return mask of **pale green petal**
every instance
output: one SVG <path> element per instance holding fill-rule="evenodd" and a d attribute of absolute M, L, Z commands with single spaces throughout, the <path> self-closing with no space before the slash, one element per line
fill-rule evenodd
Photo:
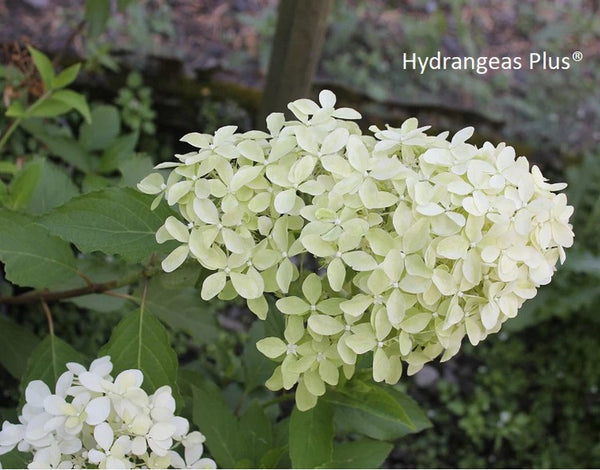
<path fill-rule="evenodd" d="M 311 235 L 301 236 L 300 240 L 305 249 L 311 253 L 316 256 L 323 257 L 331 256 L 336 253 L 335 248 L 329 243 L 321 239 L 320 235 L 312 234 Z"/>
<path fill-rule="evenodd" d="M 287 297 L 277 300 L 276 305 L 279 310 L 283 313 L 289 315 L 302 315 L 306 313 L 310 310 L 310 305 L 304 300 L 300 298 L 295 296 L 290 296 L 292 297 Z"/>
<path fill-rule="evenodd" d="M 164 180 L 163 176 L 159 173 L 152 173 L 144 178 L 137 184 L 137 188 L 142 192 L 146 194 L 157 194 L 162 192 L 164 188 L 163 189 Z"/>
<path fill-rule="evenodd" d="M 308 391 L 312 394 L 316 396 L 322 396 L 326 390 L 325 385 L 318 372 L 316 371 L 306 371 L 302 377 L 302 381 L 305 385 Z"/>
<path fill-rule="evenodd" d="M 399 288 L 405 292 L 413 294 L 425 293 L 431 284 L 431 280 L 419 276 L 405 275 L 402 279 L 399 284 Z"/>
<path fill-rule="evenodd" d="M 358 294 L 351 299 L 343 302 L 340 305 L 341 310 L 345 313 L 353 317 L 357 317 L 364 313 L 368 307 L 372 304 L 373 298 L 369 296 L 361 294 Z"/>
<path fill-rule="evenodd" d="M 429 242 L 429 221 L 425 218 L 421 218 L 414 223 L 405 233 L 399 233 L 403 238 L 403 249 L 405 253 L 413 253 L 423 248 Z"/>
<path fill-rule="evenodd" d="M 316 305 L 319 300 L 321 296 L 322 290 L 322 281 L 320 277 L 314 273 L 310 273 L 302 284 L 302 291 L 305 297 L 311 304 Z"/>
<path fill-rule="evenodd" d="M 294 277 L 295 267 L 291 261 L 287 258 L 282 261 L 277 270 L 276 275 L 276 280 L 279 287 L 282 293 L 287 293 L 289 289 L 290 284 Z"/>
<path fill-rule="evenodd" d="M 259 340 L 256 344 L 256 346 L 259 351 L 267 357 L 271 359 L 274 359 L 282 355 L 287 351 L 287 347 L 285 343 L 280 338 L 274 337 L 269 337 Z"/>
<path fill-rule="evenodd" d="M 493 302 L 489 302 L 480 309 L 481 321 L 484 327 L 488 330 L 490 330 L 495 327 L 498 321 L 499 317 L 500 311 L 497 305 Z"/>
<path fill-rule="evenodd" d="M 264 162 L 264 152 L 260 145 L 256 141 L 252 140 L 245 140 L 237 145 L 237 147 L 241 154 L 246 158 L 253 161 L 260 163 Z"/>
<path fill-rule="evenodd" d="M 277 263 L 280 258 L 280 254 L 274 250 L 268 249 L 257 249 L 255 253 L 252 258 L 252 262 L 255 267 L 261 271 L 265 270 L 273 266 Z"/>
<path fill-rule="evenodd" d="M 326 315 L 316 314 L 312 314 L 308 320 L 308 326 L 316 333 L 325 336 L 329 336 L 334 335 L 340 332 L 344 329 L 345 325 L 337 318 Z"/>
<path fill-rule="evenodd" d="M 412 340 L 410 335 L 405 331 L 401 331 L 398 338 L 399 346 L 400 351 L 403 356 L 407 356 L 410 352 L 412 349 Z"/>
<path fill-rule="evenodd" d="M 345 280 L 346 272 L 344 265 L 340 258 L 334 258 L 327 268 L 327 276 L 331 289 L 337 292 L 341 290 Z"/>
<path fill-rule="evenodd" d="M 302 381 L 298 385 L 295 396 L 296 405 L 300 411 L 306 411 L 313 408 L 317 404 L 318 398 L 314 395 L 309 392 L 306 386 Z"/>
<path fill-rule="evenodd" d="M 400 327 L 404 332 L 415 334 L 420 332 L 424 330 L 429 323 L 432 318 L 431 313 L 417 313 L 408 317 L 407 317 L 401 322 Z"/>
<path fill-rule="evenodd" d="M 217 225 L 219 222 L 219 212 L 215 204 L 211 200 L 207 199 L 194 199 L 193 205 L 194 213 L 204 222 L 210 224 Z"/>
<path fill-rule="evenodd" d="M 304 318 L 299 315 L 294 315 L 286 317 L 286 325 L 284 333 L 285 338 L 288 343 L 293 344 L 297 343 L 301 340 L 305 333 L 304 322 Z"/>
<path fill-rule="evenodd" d="M 375 348 L 377 344 L 377 342 L 374 336 L 366 334 L 353 334 L 346 338 L 346 345 L 351 349 L 357 354 L 363 354 Z"/>
<path fill-rule="evenodd" d="M 333 386 L 337 385 L 339 378 L 339 371 L 337 367 L 333 363 L 327 359 L 323 359 L 319 364 L 318 372 L 322 380 L 326 383 Z"/>
<path fill-rule="evenodd" d="M 420 255 L 416 254 L 412 254 L 407 256 L 405 260 L 405 270 L 411 275 L 417 276 L 425 278 L 430 278 L 433 272 L 431 269 L 426 266 L 423 259 Z"/>
<path fill-rule="evenodd" d="M 268 312 L 268 304 L 264 295 L 262 295 L 254 299 L 248 299 L 247 302 L 248 307 L 259 319 L 264 320 L 266 319 Z"/>
<path fill-rule="evenodd" d="M 290 173 L 288 177 L 291 182 L 299 184 L 310 176 L 313 172 L 316 163 L 316 159 L 311 156 L 305 156 L 295 162 L 291 168 Z"/>
<path fill-rule="evenodd" d="M 262 192 L 257 194 L 252 198 L 248 204 L 248 209 L 255 213 L 259 213 L 265 211 L 269 206 L 272 198 L 272 194 L 268 192 Z"/>
<path fill-rule="evenodd" d="M 327 154 L 334 153 L 339 151 L 345 146 L 349 136 L 349 131 L 344 128 L 338 128 L 332 132 L 325 137 L 321 146 L 321 154 Z"/>
<path fill-rule="evenodd" d="M 353 135 L 348 138 L 347 149 L 347 156 L 348 160 L 354 169 L 359 172 L 362 173 L 369 170 L 370 156 L 369 152 L 359 136 Z"/>
<path fill-rule="evenodd" d="M 389 322 L 397 328 L 399 324 L 403 319 L 406 311 L 406 306 L 404 298 L 400 292 L 396 288 L 390 295 L 386 303 L 386 308 Z"/>
<path fill-rule="evenodd" d="M 378 264 L 374 258 L 370 255 L 362 251 L 355 251 L 342 254 L 342 258 L 345 263 L 349 266 L 356 271 L 370 271 L 376 268 Z"/>
<path fill-rule="evenodd" d="M 344 108 L 339 108 L 335 110 L 332 114 L 333 117 L 340 119 L 354 120 L 362 118 L 361 114 L 357 111 L 351 108 L 343 107 Z"/>
<path fill-rule="evenodd" d="M 293 208 L 296 201 L 296 189 L 287 189 L 277 194 L 274 200 L 274 206 L 277 211 L 281 214 L 286 214 L 291 212 Z"/>
<path fill-rule="evenodd" d="M 263 290 L 259 285 L 254 278 L 246 274 L 235 272 L 230 272 L 230 278 L 233 286 L 240 296 L 246 299 L 252 299 L 262 296 Z"/>
<path fill-rule="evenodd" d="M 279 365 L 274 371 L 270 378 L 265 382 L 265 386 L 272 391 L 277 391 L 283 389 L 283 380 L 281 368 Z"/>
<path fill-rule="evenodd" d="M 179 140 L 186 143 L 187 143 L 195 147 L 200 148 L 208 148 L 212 141 L 212 136 L 205 134 L 201 134 L 197 132 L 193 132 L 185 135 Z"/>
<path fill-rule="evenodd" d="M 165 222 L 165 228 L 171 237 L 176 240 L 183 243 L 187 243 L 189 239 L 189 230 L 186 225 L 172 216 L 169 216 Z"/>
<path fill-rule="evenodd" d="M 387 356 L 381 347 L 377 347 L 374 352 L 373 361 L 373 380 L 376 382 L 381 382 L 385 380 L 388 374 L 390 366 L 390 362 Z"/>
<path fill-rule="evenodd" d="M 280 159 L 290 153 L 296 146 L 296 139 L 292 136 L 283 136 L 271 142 L 271 150 L 268 157 L 269 162 L 274 162 Z"/>
<path fill-rule="evenodd" d="M 226 275 L 223 271 L 219 271 L 212 274 L 205 279 L 203 283 L 201 292 L 201 296 L 203 300 L 209 300 L 216 296 L 224 289 L 226 282 Z"/>
<path fill-rule="evenodd" d="M 175 204 L 181 199 L 193 190 L 193 181 L 184 180 L 186 181 L 181 181 L 171 186 L 167 189 L 166 194 L 167 203 L 171 206 Z"/>
<path fill-rule="evenodd" d="M 342 298 L 330 298 L 320 301 L 317 305 L 317 311 L 324 313 L 324 314 L 332 316 L 341 315 L 342 311 L 340 307 L 341 302 L 346 300 Z"/>
<path fill-rule="evenodd" d="M 234 175 L 229 185 L 232 191 L 237 191 L 241 188 L 249 183 L 259 176 L 263 169 L 263 166 L 244 166 L 239 169 Z"/>
<path fill-rule="evenodd" d="M 344 363 L 350 365 L 355 364 L 357 356 L 355 352 L 346 345 L 346 340 L 350 335 L 346 333 L 342 337 L 338 342 L 337 347 L 337 351 L 340 357 Z"/>
<path fill-rule="evenodd" d="M 383 270 L 379 269 L 375 269 L 370 275 L 368 279 L 367 284 L 371 293 L 375 295 L 380 294 L 389 288 L 390 282 L 388 277 Z"/>
<path fill-rule="evenodd" d="M 183 264 L 184 261 L 186 260 L 189 253 L 189 249 L 188 245 L 181 245 L 174 250 L 162 261 L 161 266 L 164 271 L 168 273 L 173 271 Z"/>
<path fill-rule="evenodd" d="M 456 284 L 452 275 L 448 272 L 440 268 L 434 270 L 432 278 L 433 282 L 442 295 L 451 295 L 455 293 L 457 289 Z"/>
<path fill-rule="evenodd" d="M 436 250 L 439 256 L 450 259 L 456 259 L 465 258 L 469 245 L 468 241 L 460 235 L 453 236 L 442 239 L 438 245 Z"/>
<path fill-rule="evenodd" d="M 295 133 L 298 144 L 302 149 L 309 153 L 313 154 L 317 154 L 319 150 L 317 141 L 317 137 L 312 129 L 303 126 L 299 126 L 295 129 Z"/>
<path fill-rule="evenodd" d="M 402 364 L 400 358 L 396 355 L 388 358 L 389 360 L 388 373 L 385 379 L 385 382 L 392 385 L 398 383 L 401 377 L 402 373 Z"/>

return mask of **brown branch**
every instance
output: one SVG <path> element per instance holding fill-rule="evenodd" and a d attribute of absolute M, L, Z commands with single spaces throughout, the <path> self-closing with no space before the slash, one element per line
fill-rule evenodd
<path fill-rule="evenodd" d="M 93 283 L 84 287 L 61 291 L 37 290 L 30 291 L 20 295 L 12 296 L 0 297 L 0 304 L 23 304 L 41 301 L 42 302 L 49 302 L 92 294 L 97 294 L 106 293 L 114 289 L 128 285 L 142 278 L 150 278 L 157 272 L 157 268 L 150 267 L 141 272 L 124 278 L 103 283 Z"/>

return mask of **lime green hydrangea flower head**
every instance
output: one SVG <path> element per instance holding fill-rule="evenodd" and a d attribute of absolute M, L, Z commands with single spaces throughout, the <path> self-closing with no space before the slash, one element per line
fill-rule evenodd
<path fill-rule="evenodd" d="M 465 128 L 448 140 L 448 132 L 429 137 L 413 118 L 396 128 L 370 128 L 371 135 L 364 135 L 354 121 L 362 116 L 351 108 L 335 108 L 336 96 L 326 89 L 319 94 L 319 104 L 304 98 L 288 105 L 298 120 L 286 121 L 280 112 L 267 117 L 268 132 L 236 133 L 237 128 L 227 125 L 212 135 L 189 133 L 181 139 L 196 148 L 193 152 L 177 156 L 178 162 L 160 164 L 156 168 L 173 168 L 166 181 L 158 172 L 147 176 L 137 188 L 179 208 L 180 218 L 169 217 L 157 233 L 157 241 L 176 240 L 181 244 L 161 263 L 164 271 L 172 271 L 190 257 L 212 272 L 201 287 L 203 299 L 242 297 L 261 320 L 268 314 L 264 293 L 273 292 L 280 298 L 275 305 L 287 320 L 284 338 L 265 338 L 256 345 L 262 353 L 280 363 L 266 385 L 272 390 L 296 388 L 296 403 L 301 410 L 313 407 L 328 385 L 336 386 L 341 373 L 351 378 L 359 355 L 372 355 L 374 381 L 398 382 L 405 363 L 409 376 L 440 355 L 443 362 L 457 353 L 465 336 L 474 345 L 499 330 L 506 320 L 515 316 L 524 301 L 535 296 L 538 286 L 549 283 L 559 259 L 562 263 L 574 237 L 569 219 L 574 210 L 561 192 L 565 184 L 551 184 L 510 146 L 486 143 L 480 148 L 468 143 L 474 128 Z M 317 273 L 301 273 L 296 261 L 300 255 L 312 255 L 323 268 Z"/>

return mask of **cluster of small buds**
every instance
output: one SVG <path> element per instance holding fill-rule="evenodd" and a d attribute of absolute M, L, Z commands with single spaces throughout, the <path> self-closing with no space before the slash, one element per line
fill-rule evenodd
<path fill-rule="evenodd" d="M 19 417 L 19 425 L 4 421 L 0 435 L 0 456 L 16 448 L 22 452 L 31 452 L 33 456 L 28 468 L 123 468 L 217 468 L 213 459 L 202 458 L 205 437 L 198 431 L 189 432 L 189 424 L 186 419 L 175 415 L 175 402 L 169 386 L 159 387 L 150 397 L 141 387 L 143 376 L 142 371 L 134 369 L 123 371 L 113 379 L 110 375 L 113 366 L 108 355 L 93 361 L 88 370 L 79 363 L 67 363 L 68 370 L 58 378 L 54 395 L 45 383 L 36 379 L 27 385 L 25 393 L 26 402 Z M 176 450 L 182 446 L 182 455 Z"/>
<path fill-rule="evenodd" d="M 176 239 L 180 244 L 161 264 L 166 272 L 178 268 L 189 256 L 211 272 L 202 285 L 203 299 L 243 297 L 257 317 L 264 319 L 268 310 L 264 292 L 272 292 L 281 297 L 276 306 L 286 317 L 285 338 L 265 338 L 257 346 L 267 356 L 281 362 L 266 385 L 273 390 L 298 386 L 296 396 L 299 409 L 310 409 L 325 391 L 325 384 L 336 385 L 340 369 L 350 378 L 359 355 L 373 353 L 373 380 L 396 383 L 402 374 L 404 360 L 410 375 L 441 354 L 444 361 L 456 354 L 465 335 L 473 345 L 499 330 L 503 322 L 515 315 L 524 301 L 533 297 L 540 285 L 549 283 L 558 260 L 564 261 L 564 248 L 573 245 L 573 234 L 569 219 L 573 211 L 563 194 L 553 193 L 567 185 L 547 183 L 537 167 L 532 167 L 509 146 L 486 143 L 480 148 L 468 143 L 474 129 L 462 129 L 449 141 L 447 133 L 429 137 L 413 118 L 396 128 L 370 128 L 374 135 L 364 135 L 355 122 L 361 115 L 351 108 L 335 109 L 336 96 L 326 89 L 319 94 L 319 104 L 304 98 L 288 105 L 298 119 L 286 122 L 279 112 L 267 117 L 268 132 L 252 131 L 237 135 L 235 126 L 222 127 L 213 135 L 191 133 L 181 139 L 198 149 L 177 157 L 179 161 L 160 164 L 156 168 L 173 168 L 166 181 L 160 173 L 152 173 L 137 186 L 143 192 L 157 195 L 154 206 L 164 197 L 170 206 L 178 205 L 182 220 L 170 216 L 156 234 L 158 243 Z M 297 260 L 309 254 L 320 262 L 323 275 L 300 273 Z M 304 298 L 288 294 L 301 290 Z"/>

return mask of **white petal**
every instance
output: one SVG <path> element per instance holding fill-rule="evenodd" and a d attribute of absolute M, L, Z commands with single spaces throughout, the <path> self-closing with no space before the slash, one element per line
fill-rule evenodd
<path fill-rule="evenodd" d="M 50 389 L 43 381 L 39 380 L 35 380 L 30 382 L 26 388 L 25 395 L 27 403 L 32 406 L 41 408 L 44 406 L 44 402 L 45 398 L 51 395 Z"/>
<path fill-rule="evenodd" d="M 114 433 L 111 427 L 108 423 L 104 422 L 95 427 L 93 435 L 96 441 L 100 447 L 106 451 L 109 450 L 113 443 L 114 437 Z"/>
<path fill-rule="evenodd" d="M 95 398 L 88 403 L 85 410 L 87 414 L 86 423 L 94 426 L 99 424 L 106 420 L 110 412 L 111 407 L 111 403 L 109 398 L 105 396 Z"/>

